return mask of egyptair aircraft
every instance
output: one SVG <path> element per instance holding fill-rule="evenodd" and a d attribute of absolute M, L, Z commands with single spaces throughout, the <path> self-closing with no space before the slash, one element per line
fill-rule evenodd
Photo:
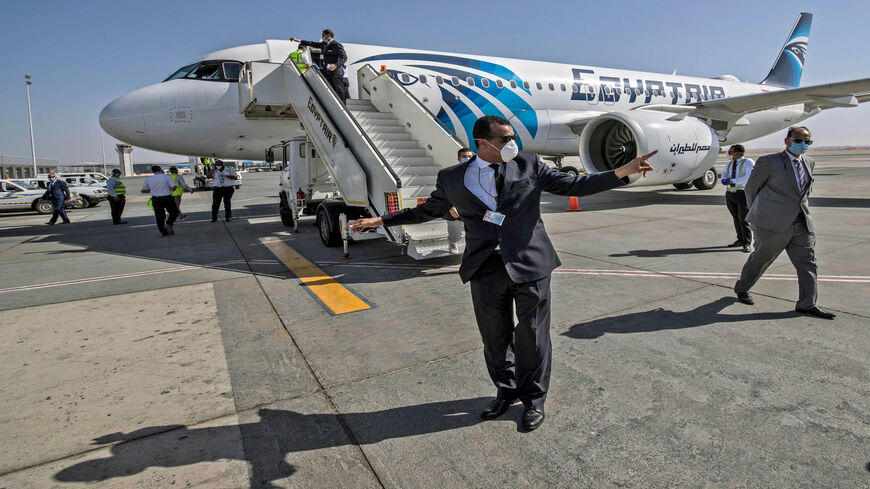
<path fill-rule="evenodd" d="M 742 82 L 730 74 L 705 78 L 651 73 L 586 66 L 347 43 L 343 43 L 348 56 L 347 69 L 351 98 L 358 96 L 356 71 L 365 66 L 384 67 L 448 129 L 471 148 L 475 147 L 470 133 L 475 120 L 482 115 L 498 114 L 512 121 L 521 150 L 546 155 L 558 162 L 566 155 L 579 155 L 586 172 L 610 170 L 656 148 L 661 152 L 650 161 L 658 168 L 649 178 L 634 180 L 633 185 L 683 184 L 694 181 L 697 186 L 715 184 L 715 171 L 710 182 L 710 171 L 720 147 L 757 138 L 796 124 L 832 107 L 853 107 L 870 99 L 870 78 L 799 88 L 813 14 L 802 12 L 798 18 L 767 77 L 759 83 Z M 238 80 L 245 62 L 284 58 L 297 47 L 291 41 L 269 41 L 213 52 L 173 73 L 163 81 L 124 95 L 106 106 L 100 114 L 100 124 L 109 134 L 132 145 L 170 153 L 238 159 L 262 159 L 267 148 L 293 136 L 304 135 L 298 121 L 250 118 L 240 110 Z"/>

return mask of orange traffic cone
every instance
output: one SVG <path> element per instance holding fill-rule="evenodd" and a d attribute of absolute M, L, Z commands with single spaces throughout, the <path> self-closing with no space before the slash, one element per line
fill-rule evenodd
<path fill-rule="evenodd" d="M 569 211 L 581 211 L 581 209 L 579 205 L 579 198 L 574 196 L 573 196 L 569 198 L 569 205 L 568 209 L 565 210 Z"/>

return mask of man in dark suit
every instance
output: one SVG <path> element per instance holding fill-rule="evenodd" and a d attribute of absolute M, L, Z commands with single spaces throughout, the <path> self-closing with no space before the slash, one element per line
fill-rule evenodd
<path fill-rule="evenodd" d="M 322 72 L 342 102 L 345 103 L 348 97 L 347 85 L 345 83 L 345 64 L 347 60 L 347 56 L 342 44 L 334 40 L 334 34 L 329 28 L 322 31 L 322 41 L 310 41 L 300 40 L 294 37 L 289 38 L 291 41 L 298 42 L 303 46 L 308 46 L 317 48 L 321 50 L 321 58 L 320 65 Z"/>
<path fill-rule="evenodd" d="M 65 202 L 71 200 L 71 195 L 67 183 L 61 179 L 58 179 L 54 173 L 50 173 L 49 180 L 43 198 L 47 198 L 51 200 L 53 207 L 53 215 L 46 224 L 51 225 L 55 224 L 59 215 L 64 223 L 71 223 L 65 211 L 64 206 Z"/>
<path fill-rule="evenodd" d="M 756 250 L 750 255 L 734 288 L 739 301 L 750 305 L 755 304 L 749 291 L 781 253 L 785 249 L 797 273 L 799 290 L 799 298 L 795 308 L 797 312 L 831 320 L 836 316 L 817 307 L 817 266 L 814 253 L 815 238 L 813 220 L 810 214 L 808 199 L 813 181 L 814 159 L 803 155 L 812 143 L 810 131 L 805 126 L 789 128 L 784 141 L 786 148 L 783 152 L 764 156 L 758 159 L 745 187 L 745 195 L 749 210 L 746 219 L 752 226 Z"/>
<path fill-rule="evenodd" d="M 637 158 L 617 170 L 581 176 L 571 176 L 548 167 L 534 154 L 518 153 L 514 132 L 508 121 L 498 116 L 486 116 L 477 120 L 472 133 L 480 152 L 469 161 L 441 170 L 437 178 L 436 188 L 423 204 L 379 217 L 353 221 L 349 226 L 355 231 L 382 225 L 391 226 L 426 222 L 443 216 L 454 206 L 465 226 L 466 246 L 459 272 L 463 282 L 471 282 L 472 301 L 484 346 L 484 355 L 489 374 L 497 389 L 496 399 L 480 414 L 487 419 L 501 416 L 517 398 L 526 406 L 522 424 L 525 430 L 534 430 L 544 421 L 544 404 L 549 384 L 551 356 L 550 339 L 550 275 L 561 264 L 547 235 L 540 214 L 541 191 L 574 196 L 586 195 L 620 186 L 628 182 L 627 176 L 652 170 L 646 160 L 656 152 Z M 514 324 L 514 304 L 518 323 Z"/>

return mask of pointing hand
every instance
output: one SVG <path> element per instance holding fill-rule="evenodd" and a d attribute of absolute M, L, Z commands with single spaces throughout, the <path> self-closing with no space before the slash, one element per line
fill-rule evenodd
<path fill-rule="evenodd" d="M 616 176 L 620 178 L 630 175 L 640 173 L 645 177 L 647 172 L 655 170 L 647 161 L 647 160 L 658 152 L 658 149 L 648 154 L 635 158 L 625 165 L 619 168 L 615 172 Z"/>
<path fill-rule="evenodd" d="M 375 228 L 382 225 L 384 223 L 380 217 L 375 218 L 366 218 L 355 220 L 350 222 L 347 227 L 351 232 L 358 233 L 368 228 Z"/>

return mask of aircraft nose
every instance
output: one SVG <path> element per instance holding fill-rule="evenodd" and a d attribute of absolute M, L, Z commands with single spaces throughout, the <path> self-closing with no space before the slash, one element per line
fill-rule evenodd
<path fill-rule="evenodd" d="M 145 141 L 144 105 L 138 92 L 133 92 L 115 100 L 103 108 L 99 116 L 100 126 L 110 135 L 117 139 L 133 145 L 143 145 Z"/>

